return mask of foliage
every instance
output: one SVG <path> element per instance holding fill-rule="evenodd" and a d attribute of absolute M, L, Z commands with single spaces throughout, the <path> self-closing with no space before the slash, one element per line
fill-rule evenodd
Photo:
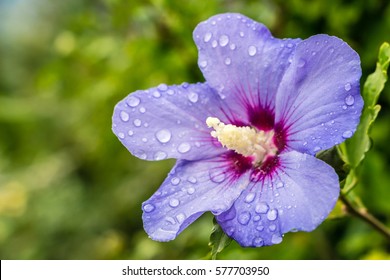
<path fill-rule="evenodd" d="M 197 65 L 197 51 L 192 40 L 192 31 L 197 23 L 217 13 L 233 11 L 242 13 L 266 24 L 277 37 L 307 37 L 313 34 L 326 33 L 338 36 L 350 44 L 361 55 L 364 80 L 374 69 L 378 47 L 390 35 L 390 4 L 384 0 L 362 1 L 253 0 L 237 1 L 212 0 L 208 1 L 152 0 L 76 0 L 60 1 L 38 0 L 2 0 L 0 4 L 0 50 L 2 54 L 0 62 L 0 193 L 0 259 L 198 259 L 208 256 L 208 240 L 212 226 L 212 215 L 206 214 L 174 241 L 167 243 L 160 243 L 149 240 L 142 228 L 141 205 L 158 187 L 172 166 L 172 161 L 146 163 L 131 156 L 111 132 L 111 116 L 114 105 L 130 92 L 162 83 L 171 84 L 199 81 L 203 79 Z M 325 221 L 315 232 L 287 234 L 280 245 L 257 249 L 242 249 L 234 242 L 217 256 L 223 259 L 362 259 L 390 258 L 389 244 L 379 234 L 361 221 L 348 217 Z M 382 108 L 369 132 L 373 145 L 358 168 L 359 178 L 353 192 L 371 212 L 385 224 L 390 225 L 390 175 L 387 170 L 390 154 L 389 137 L 390 93 L 387 85 L 378 100 Z M 375 112 L 376 99 L 371 108 Z"/>

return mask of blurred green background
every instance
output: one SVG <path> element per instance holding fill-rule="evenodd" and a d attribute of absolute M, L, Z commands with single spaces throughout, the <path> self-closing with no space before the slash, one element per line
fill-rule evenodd
<path fill-rule="evenodd" d="M 307 37 L 317 33 L 326 33 L 338 36 L 347 42 L 362 56 L 363 80 L 374 70 L 378 48 L 383 41 L 390 39 L 390 4 L 388 0 L 326 0 L 320 1 L 298 0 L 248 0 L 244 1 L 222 0 L 72 0 L 62 1 L 40 0 L 0 0 L 0 259 L 199 259 L 207 257 L 209 250 L 207 244 L 212 225 L 212 215 L 205 214 L 172 242 L 162 243 L 151 241 L 142 228 L 141 205 L 159 186 L 174 162 L 145 162 L 132 157 L 111 132 L 111 117 L 114 105 L 132 91 L 149 88 L 160 83 L 172 84 L 205 80 L 197 66 L 197 51 L 192 39 L 192 31 L 198 23 L 217 13 L 228 12 L 239 12 L 266 24 L 277 37 Z M 356 218 L 347 217 L 325 222 L 312 233 L 288 233 L 280 245 L 256 249 L 242 249 L 234 242 L 218 256 L 223 259 L 390 259 L 390 246 L 383 237 Z M 372 132 L 374 144 L 362 168 L 362 178 L 357 190 L 369 210 L 390 227 L 390 124 L 390 90 L 388 84 L 380 99 L 382 110 Z"/>

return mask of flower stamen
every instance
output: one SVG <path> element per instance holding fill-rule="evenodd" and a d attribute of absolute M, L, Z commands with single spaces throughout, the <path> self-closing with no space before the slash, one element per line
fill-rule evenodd
<path fill-rule="evenodd" d="M 205 122 L 209 127 L 215 129 L 211 132 L 211 136 L 217 139 L 225 147 L 230 150 L 232 150 L 244 156 L 250 156 L 254 157 L 254 163 L 257 165 L 262 163 L 267 156 L 273 156 L 278 152 L 273 140 L 274 131 L 270 130 L 266 132 L 252 127 L 246 126 L 241 127 L 230 124 L 225 124 L 215 117 L 208 117 Z"/>

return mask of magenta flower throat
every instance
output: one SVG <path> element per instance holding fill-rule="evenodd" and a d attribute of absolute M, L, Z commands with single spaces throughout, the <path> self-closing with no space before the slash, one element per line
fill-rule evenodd
<path fill-rule="evenodd" d="M 155 88 L 134 92 L 116 105 L 113 117 L 113 131 L 126 148 L 136 157 L 146 160 L 178 159 L 176 164 L 156 193 L 142 205 L 145 232 L 155 241 L 170 241 L 206 211 L 211 211 L 226 234 L 243 246 L 258 247 L 281 243 L 283 234 L 292 231 L 312 231 L 326 218 L 336 203 L 339 193 L 339 179 L 333 168 L 315 157 L 316 153 L 339 144 L 354 134 L 359 120 L 363 104 L 359 84 L 361 71 L 359 55 L 339 38 L 326 35 L 316 35 L 304 40 L 274 38 L 265 26 L 239 14 L 221 14 L 199 24 L 194 31 L 194 39 L 199 52 L 198 64 L 207 82 L 172 86 L 162 84 Z"/>

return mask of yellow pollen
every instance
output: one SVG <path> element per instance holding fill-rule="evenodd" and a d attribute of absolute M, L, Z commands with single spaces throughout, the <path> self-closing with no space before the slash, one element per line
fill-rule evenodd
<path fill-rule="evenodd" d="M 273 141 L 274 130 L 272 130 L 267 132 L 247 126 L 241 127 L 229 124 L 225 124 L 217 118 L 211 117 L 207 117 L 206 124 L 215 130 L 211 132 L 211 136 L 218 139 L 218 140 L 223 146 L 240 154 L 246 156 L 254 156 L 254 163 L 261 163 L 267 155 L 276 155 L 277 149 Z"/>

